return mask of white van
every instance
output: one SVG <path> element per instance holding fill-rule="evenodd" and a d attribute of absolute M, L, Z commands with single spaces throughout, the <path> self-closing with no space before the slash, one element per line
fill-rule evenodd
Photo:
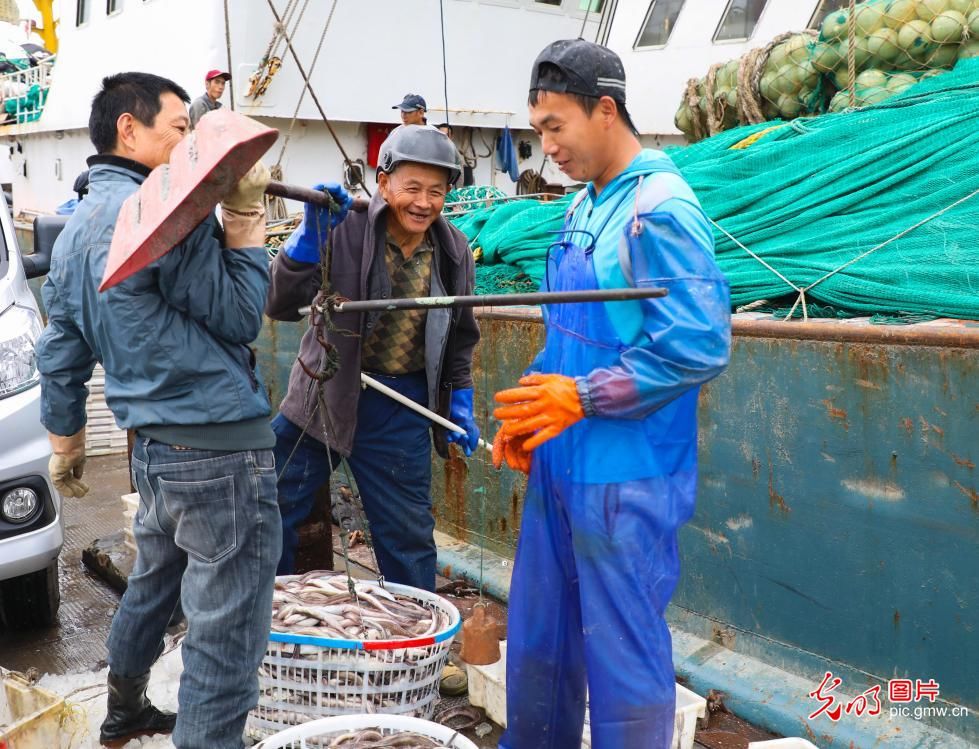
<path fill-rule="evenodd" d="M 44 324 L 26 278 L 44 275 L 48 270 L 50 247 L 23 258 L 18 248 L 12 220 L 4 198 L 0 197 L 0 363 L 0 625 L 18 629 L 46 626 L 55 620 L 60 600 L 58 581 L 58 558 L 63 544 L 64 528 L 60 497 L 49 480 L 48 463 L 51 452 L 46 430 L 40 422 L 40 387 L 35 348 Z M 38 226 L 47 220 L 63 227 L 64 218 L 53 217 L 35 221 L 35 246 L 41 248 L 44 238 L 52 236 L 51 227 Z"/>

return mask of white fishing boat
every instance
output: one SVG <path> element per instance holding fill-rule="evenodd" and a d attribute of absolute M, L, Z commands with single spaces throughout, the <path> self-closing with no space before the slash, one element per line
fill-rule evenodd
<path fill-rule="evenodd" d="M 59 19 L 55 61 L 3 77 L 6 89 L 22 91 L 37 85 L 37 100 L 14 110 L 0 130 L 8 149 L 7 159 L 0 153 L 0 182 L 10 187 L 15 213 L 50 212 L 73 195 L 72 183 L 93 151 L 86 131 L 90 102 L 104 76 L 125 70 L 151 71 L 178 81 L 193 97 L 203 93 L 203 77 L 212 68 L 227 70 L 234 76 L 222 102 L 283 131 L 265 161 L 280 164 L 287 180 L 305 185 L 325 178 L 344 179 L 354 187 L 359 169 L 369 187 L 374 185 L 371 156 L 387 128 L 400 122 L 395 106 L 408 91 L 426 97 L 429 123 L 451 122 L 457 144 L 472 167 L 475 184 L 493 184 L 509 193 L 538 191 L 544 184 L 563 186 L 568 181 L 543 158 L 538 139 L 528 126 L 526 98 L 530 66 L 537 53 L 553 39 L 581 36 L 607 44 L 622 55 L 627 69 L 630 110 L 645 142 L 652 146 L 682 141 L 672 119 L 688 78 L 704 75 L 709 64 L 731 58 L 786 31 L 816 25 L 826 11 L 846 3 L 841 0 L 429 0 L 54 0 L 53 11 Z M 503 127 L 510 127 L 518 155 L 519 184 L 496 167 L 494 144 Z M 348 166 L 323 119 L 325 114 L 350 161 Z M 26 0 L 19 0 L 24 18 L 41 16 Z M 255 75 L 264 93 L 248 92 Z"/>

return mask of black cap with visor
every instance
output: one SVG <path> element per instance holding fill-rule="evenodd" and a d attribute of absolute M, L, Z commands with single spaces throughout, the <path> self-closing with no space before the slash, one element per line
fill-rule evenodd
<path fill-rule="evenodd" d="M 624 106 L 626 99 L 625 76 L 624 66 L 618 55 L 608 48 L 579 38 L 579 39 L 555 41 L 543 50 L 534 62 L 530 84 L 530 91 L 537 90 L 580 95 L 597 98 L 608 96 Z M 564 75 L 565 81 L 556 82 L 546 75 L 548 65 L 556 66 Z"/>

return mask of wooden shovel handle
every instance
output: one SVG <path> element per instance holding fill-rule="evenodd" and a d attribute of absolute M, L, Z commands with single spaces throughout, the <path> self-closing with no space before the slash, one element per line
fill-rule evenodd
<path fill-rule="evenodd" d="M 325 192 L 309 188 L 273 181 L 268 184 L 265 194 L 314 204 L 328 208 L 333 204 L 332 198 Z M 354 211 L 362 212 L 367 209 L 369 201 L 363 198 L 355 198 L 351 207 Z"/>

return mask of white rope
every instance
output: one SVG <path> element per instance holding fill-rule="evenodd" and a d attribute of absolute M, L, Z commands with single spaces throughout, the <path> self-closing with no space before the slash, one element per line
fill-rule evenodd
<path fill-rule="evenodd" d="M 933 220 L 940 217 L 951 210 L 979 194 L 979 189 L 976 190 L 900 232 L 896 235 L 855 257 L 802 288 L 793 283 L 765 260 L 748 248 L 735 237 L 713 220 L 709 219 L 713 225 L 733 242 L 796 291 L 799 295 L 789 312 L 783 321 L 790 321 L 797 307 L 801 304 L 803 311 L 803 320 L 808 321 L 806 293 L 822 282 L 873 253 L 887 246 Z"/>
<path fill-rule="evenodd" d="M 288 29 L 297 8 L 299 0 L 289 0 L 287 6 L 282 15 L 282 23 L 275 25 L 275 33 L 272 44 L 272 53 L 269 57 L 275 57 L 279 56 L 279 50 L 286 37 Z M 309 0 L 307 0 L 297 21 L 297 26 L 308 5 Z"/>
<path fill-rule="evenodd" d="M 794 284 L 781 273 L 762 258 L 748 248 L 735 237 L 713 220 L 709 219 L 712 225 L 714 226 L 730 239 L 738 246 L 777 276 L 794 290 L 801 293 L 803 290 Z"/>
<path fill-rule="evenodd" d="M 979 188 L 968 195 L 963 197 L 946 207 L 935 213 L 873 248 L 859 255 L 838 268 L 826 274 L 809 285 L 804 291 L 808 291 L 818 284 L 825 280 L 861 259 L 903 237 L 912 231 L 933 220 L 943 215 L 954 208 L 979 194 Z"/>
<path fill-rule="evenodd" d="M 329 13 L 327 18 L 315 53 L 310 64 L 304 84 L 301 91 L 285 138 L 277 161 L 277 165 L 281 165 L 284 156 L 292 135 L 293 131 L 302 103 L 309 88 L 309 80 L 315 68 L 323 46 L 325 38 L 330 26 L 338 0 L 333 0 Z"/>

